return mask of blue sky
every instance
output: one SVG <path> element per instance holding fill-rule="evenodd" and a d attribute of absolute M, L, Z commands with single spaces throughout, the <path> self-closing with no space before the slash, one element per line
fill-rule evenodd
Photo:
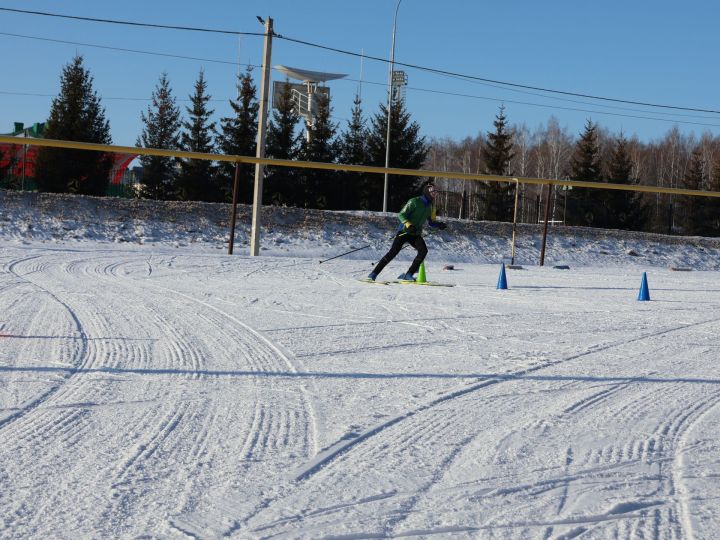
<path fill-rule="evenodd" d="M 504 2 L 401 0 L 398 17 L 395 61 L 500 81 L 588 95 L 700 109 L 720 110 L 720 72 L 717 68 L 717 22 L 720 18 L 720 5 L 708 0 L 583 2 L 564 0 L 548 2 L 509 0 Z M 60 71 L 77 52 L 83 55 L 105 107 L 115 144 L 133 145 L 142 128 L 140 117 L 162 72 L 167 72 L 177 99 L 186 101 L 201 68 L 205 71 L 217 118 L 230 114 L 227 100 L 233 97 L 237 67 L 231 63 L 261 64 L 262 38 L 131 27 L 76 21 L 0 11 L 0 67 L 0 132 L 10 132 L 15 121 L 29 124 L 47 119 L 52 96 L 58 95 Z M 623 132 L 647 142 L 661 138 L 676 123 L 683 133 L 720 135 L 720 114 L 658 109 L 505 87 L 408 69 L 407 107 L 427 137 L 459 139 L 490 130 L 499 106 L 504 103 L 509 123 L 526 125 L 532 130 L 553 116 L 574 134 L 578 134 L 589 117 L 614 133 Z M 224 1 L 193 2 L 158 0 L 111 2 L 28 0 L 0 0 L 0 7 L 161 24 L 211 28 L 247 32 L 263 32 L 256 15 L 273 17 L 277 34 L 372 56 L 389 58 L 393 21 L 397 0 Z M 360 82 L 365 114 L 374 114 L 386 99 L 387 64 L 275 39 L 272 64 L 349 74 L 345 80 L 330 82 L 335 119 L 344 127 Z M 190 60 L 101 49 L 89 44 L 223 61 Z M 67 41 L 72 43 L 41 41 L 30 37 Z M 274 70 L 273 80 L 285 78 Z"/>

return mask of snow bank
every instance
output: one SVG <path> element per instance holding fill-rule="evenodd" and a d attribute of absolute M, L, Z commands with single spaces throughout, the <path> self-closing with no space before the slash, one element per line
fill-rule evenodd
<path fill-rule="evenodd" d="M 220 251 L 227 251 L 231 205 L 213 203 L 136 200 L 39 193 L 28 193 L 0 190 L 0 239 L 18 243 L 39 242 L 56 243 L 97 242 L 111 244 L 131 244 Z M 359 260 L 377 259 L 386 251 L 397 223 L 396 214 L 364 211 L 344 212 L 265 206 L 262 211 L 261 250 L 264 255 L 321 258 L 330 257 L 358 247 L 370 246 L 346 257 Z M 545 259 L 546 265 L 565 264 L 585 266 L 595 264 L 606 266 L 633 265 L 690 268 L 700 270 L 720 269 L 720 239 L 685 237 L 574 227 L 554 226 L 549 229 Z M 482 222 L 448 219 L 447 231 L 428 231 L 426 236 L 431 259 L 452 262 L 493 263 L 510 258 L 512 227 L 509 223 Z M 517 233 L 516 264 L 535 265 L 539 262 L 542 237 L 542 225 L 519 224 Z M 246 253 L 250 238 L 251 206 L 238 204 L 235 253 Z M 399 256 L 408 260 L 414 253 L 409 249 Z"/>

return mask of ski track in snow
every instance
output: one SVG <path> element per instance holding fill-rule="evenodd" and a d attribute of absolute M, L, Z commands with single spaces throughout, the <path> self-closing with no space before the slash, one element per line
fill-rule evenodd
<path fill-rule="evenodd" d="M 309 409 L 302 417 L 293 411 L 284 411 L 278 407 L 282 402 L 265 402 L 264 396 L 258 395 L 259 400 L 255 402 L 252 423 L 239 453 L 232 457 L 246 463 L 260 462 L 267 458 L 268 450 L 276 451 L 281 447 L 294 448 L 303 443 L 306 452 L 310 451 L 311 439 L 309 432 L 313 428 L 307 424 L 312 422 L 312 413 Z M 179 292 L 161 287 L 164 292 L 211 310 L 202 316 L 220 328 L 226 326 L 229 320 L 241 330 L 236 337 L 231 331 L 228 336 L 231 342 L 238 342 L 247 346 L 258 340 L 263 348 L 270 348 L 270 354 L 256 346 L 243 351 L 244 362 L 256 373 L 274 372 L 281 368 L 294 372 L 294 366 L 283 352 L 271 342 L 244 323 L 224 312 L 206 303 Z M 121 265 L 115 265 L 109 272 L 114 275 L 118 274 Z M 280 359 L 283 365 L 278 365 L 276 359 Z M 189 524 L 183 523 L 184 528 Z"/>
<path fill-rule="evenodd" d="M 36 454 L 45 448 L 60 444 L 69 451 L 81 431 L 87 431 L 88 408 L 54 407 L 55 403 L 68 402 L 87 403 L 93 401 L 87 381 L 93 378 L 89 373 L 142 375 L 158 372 L 172 378 L 175 370 L 181 378 L 197 379 L 215 376 L 204 360 L 210 355 L 191 327 L 177 328 L 178 319 L 167 319 L 167 309 L 159 309 L 163 302 L 149 301 L 146 312 L 138 311 L 144 300 L 134 302 L 132 317 L 146 319 L 144 327 L 157 327 L 170 344 L 157 358 L 164 360 L 161 365 L 149 366 L 150 350 L 143 350 L 134 360 L 129 351 L 113 346 L 126 341 L 91 337 L 112 335 L 111 315 L 114 324 L 124 317 L 122 313 L 102 314 L 85 303 L 79 312 L 40 284 L 44 273 L 53 272 L 56 284 L 66 276 L 71 280 L 82 282 L 86 291 L 91 282 L 104 280 L 117 269 L 118 264 L 104 265 L 101 258 L 76 259 L 58 266 L 46 261 L 43 265 L 36 265 L 33 258 L 11 264 L 9 269 L 17 277 L 34 274 L 36 282 L 22 278 L 53 298 L 67 310 L 75 324 L 83 345 L 67 368 L 57 369 L 64 375 L 60 382 L 38 396 L 3 421 L 2 428 L 16 427 L 7 437 L 15 440 L 19 447 L 32 446 Z M 208 449 L 208 424 L 217 421 L 217 412 L 201 410 L 202 401 L 188 402 L 173 399 L 164 406 L 149 408 L 129 425 L 115 427 L 126 430 L 123 436 L 125 450 L 120 450 L 111 478 L 104 481 L 110 484 L 109 501 L 98 522 L 110 525 L 106 532 L 110 534 L 128 526 L 116 523 L 116 516 L 143 516 L 138 505 L 148 488 L 148 466 L 162 474 L 170 474 L 160 468 L 163 461 L 184 460 L 188 463 Z M 262 392 L 256 393 L 255 414 L 240 455 L 225 456 L 250 463 L 259 462 L 287 447 L 295 451 L 312 452 L 312 412 L 283 411 L 283 403 Z M 288 359 L 276 346 L 233 317 L 181 293 L 176 293 L 172 307 L 180 303 L 189 304 L 206 327 L 221 328 L 241 353 L 233 367 L 260 373 L 294 369 Z M 41 511 L 26 523 L 27 531 L 41 530 L 39 521 L 48 518 Z M 125 303 L 140 295 L 131 287 L 125 287 L 122 293 Z M 138 517 L 140 529 L 152 525 Z M 173 298 L 172 291 L 165 289 L 162 296 Z M 18 508 L 30 504 L 17 500 Z M 147 295 L 148 287 L 142 287 L 141 295 Z M 113 281 L 108 287 L 117 287 L 119 282 Z M 53 506 L 49 497 L 45 509 Z M 103 365 L 93 369 L 101 358 Z M 213 340 L 218 333 L 214 330 L 210 336 Z M 176 458 L 178 451 L 186 455 Z M 88 294 L 75 291 L 77 296 Z M 3 448 L 11 453 L 14 448 Z"/>
<path fill-rule="evenodd" d="M 88 351 L 88 337 L 81 323 L 73 309 L 56 295 L 25 276 L 43 271 L 46 266 L 37 264 L 36 257 L 28 257 L 7 265 L 8 272 L 18 278 L 22 284 L 27 284 L 43 293 L 51 298 L 65 310 L 71 319 L 81 345 L 73 355 L 73 358 L 68 359 L 70 365 L 77 369 L 87 367 L 91 357 Z M 44 392 L 29 401 L 21 407 L 13 414 L 0 421 L 0 430 L 5 429 L 13 423 L 49 400 L 56 393 L 71 379 L 74 373 L 71 371 Z M 27 263 L 33 263 L 27 270 L 21 274 L 18 268 Z"/>
<path fill-rule="evenodd" d="M 717 516 L 696 494 L 698 462 L 712 463 L 712 457 L 700 453 L 703 432 L 719 412 L 719 381 L 695 359 L 714 358 L 719 321 L 711 309 L 695 311 L 658 300 L 640 312 L 621 305 L 614 319 L 610 300 L 588 307 L 559 288 L 558 301 L 539 308 L 533 299 L 553 288 L 552 275 L 516 276 L 520 284 L 502 298 L 516 300 L 515 311 L 502 312 L 500 296 L 488 287 L 474 300 L 459 283 L 455 294 L 396 287 L 367 287 L 331 267 L 315 267 L 309 262 L 209 259 L 199 256 L 12 248 L 2 261 L 0 307 L 17 317 L 0 319 L 0 343 L 13 347 L 0 367 L 0 483 L 0 533 L 21 537 L 65 535 L 270 538 L 455 536 L 552 538 L 597 537 L 702 538 L 720 529 L 698 519 L 696 509 Z M 521 280 L 546 279 L 545 289 L 524 288 Z M 472 363 L 445 357 L 438 350 L 476 358 Z M 596 319 L 597 329 L 573 322 L 573 318 Z M 555 318 L 565 331 L 540 323 L 543 317 Z M 628 328 L 640 313 L 643 325 Z M 25 377 L 31 386 L 13 386 Z M 439 362 L 423 364 L 423 354 Z"/>
<path fill-rule="evenodd" d="M 702 325 L 717 323 L 719 319 L 710 319 L 690 325 L 683 325 L 645 334 L 605 346 L 594 346 L 585 352 L 518 372 L 512 373 L 501 379 L 484 381 L 469 388 L 464 388 L 368 430 L 349 441 L 339 441 L 328 451 L 299 472 L 297 480 L 305 481 L 338 459 L 338 469 L 356 471 L 359 465 L 346 463 L 348 454 L 358 445 L 366 445 L 369 439 L 376 437 L 384 440 L 374 442 L 376 454 L 370 458 L 382 459 L 382 453 L 390 446 L 396 454 L 414 444 L 435 448 L 441 446 L 438 442 L 446 439 L 447 432 L 434 433 L 433 426 L 447 426 L 460 423 L 457 412 L 453 412 L 452 419 L 445 418 L 435 421 L 427 418 L 427 414 L 419 418 L 420 414 L 432 411 L 436 407 L 450 400 L 463 397 L 497 383 L 511 381 L 547 368 L 556 368 L 561 364 L 644 340 Z M 462 449 L 472 441 L 473 437 L 460 442 L 439 466 L 429 483 L 402 505 L 395 518 L 389 520 L 382 535 L 403 536 L 396 528 L 411 513 L 419 498 L 436 484 Z M 613 447 L 602 449 L 596 459 L 596 463 L 608 462 L 613 463 L 637 457 L 633 454 L 639 442 L 633 441 L 621 448 Z M 576 413 L 601 402 L 613 393 L 629 386 L 630 382 L 615 385 L 612 390 L 606 390 L 575 403 L 566 409 L 565 413 Z M 658 428 L 660 440 L 676 442 L 675 435 L 691 415 L 680 414 Z M 650 503 L 629 504 L 611 510 L 607 514 L 619 516 L 664 504 L 654 501 Z M 389 436 L 385 430 L 399 430 L 398 425 L 402 422 L 409 423 L 402 430 L 414 434 L 406 439 L 403 434 Z M 307 515 L 318 516 L 318 511 L 307 511 L 284 523 L 306 520 Z M 685 534 L 691 534 L 690 523 L 684 519 Z M 255 532 L 264 533 L 273 525 L 257 528 Z M 607 521 L 589 517 L 587 523 Z M 674 489 L 671 485 L 666 495 L 674 496 Z M 668 519 L 670 526 L 676 519 L 671 514 Z M 559 523 L 575 523 L 583 520 L 559 521 Z M 701 411 L 706 405 L 702 403 L 697 406 Z M 392 445 L 382 438 L 391 439 Z M 680 507 L 687 501 L 680 500 Z M 616 534 L 623 535 L 623 531 L 619 530 Z M 345 483 L 346 479 L 336 482 Z M 588 526 L 584 531 L 593 529 Z M 570 448 L 567 455 L 572 455 Z"/>

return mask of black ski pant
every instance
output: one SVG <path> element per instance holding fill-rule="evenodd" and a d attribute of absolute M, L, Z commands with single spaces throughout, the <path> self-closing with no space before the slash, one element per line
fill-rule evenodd
<path fill-rule="evenodd" d="M 417 254 L 407 272 L 411 274 L 416 273 L 427 254 L 428 250 L 424 240 L 421 236 L 412 236 L 404 232 L 400 232 L 395 237 L 392 245 L 389 251 L 382 257 L 373 270 L 374 273 L 378 274 L 384 269 L 386 265 L 394 259 L 407 242 L 417 250 Z"/>

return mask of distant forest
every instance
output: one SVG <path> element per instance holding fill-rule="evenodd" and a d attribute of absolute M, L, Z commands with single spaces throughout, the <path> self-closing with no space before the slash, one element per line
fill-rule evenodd
<path fill-rule="evenodd" d="M 614 134 L 589 120 L 583 133 L 571 133 L 553 116 L 546 124 L 531 131 L 525 124 L 516 124 L 506 128 L 512 140 L 512 154 L 503 172 L 505 176 L 596 181 L 617 181 L 630 184 L 715 191 L 720 191 L 720 139 L 706 132 L 699 138 L 681 134 L 677 127 L 671 128 L 662 139 L 644 143 L 635 138 L 626 139 L 622 134 Z M 632 203 L 637 211 L 633 219 L 618 214 L 627 208 L 613 199 L 622 198 L 625 192 L 605 190 L 568 190 L 556 188 L 551 195 L 550 217 L 553 221 L 570 224 L 642 230 L 668 234 L 685 234 L 720 235 L 720 206 L 717 199 L 650 194 L 638 195 Z M 489 132 L 459 140 L 432 138 L 424 167 L 429 170 L 487 174 L 486 150 Z M 445 200 L 439 203 L 448 214 L 479 219 L 483 213 L 483 183 L 448 179 L 439 183 L 447 193 Z M 546 193 L 541 186 L 521 185 L 518 221 L 535 222 L 544 218 Z M 578 212 L 578 200 L 588 199 L 586 206 L 610 205 L 605 212 L 586 213 Z M 594 153 L 595 170 L 578 170 L 578 162 L 588 155 Z M 619 141 L 624 148 L 618 153 Z"/>

